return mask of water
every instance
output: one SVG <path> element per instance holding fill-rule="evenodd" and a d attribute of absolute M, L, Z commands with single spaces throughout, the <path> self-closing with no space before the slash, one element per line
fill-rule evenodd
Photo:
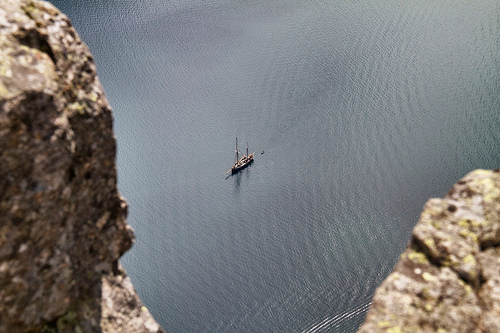
<path fill-rule="evenodd" d="M 96 57 L 100 78 L 115 112 L 120 190 L 130 204 L 129 221 L 136 231 L 137 243 L 122 261 L 147 307 L 168 332 L 354 332 L 363 320 L 377 285 L 388 275 L 406 245 L 424 202 L 432 196 L 443 196 L 452 184 L 474 168 L 499 168 L 500 52 L 500 4 L 497 0 L 467 1 L 342 1 L 208 1 L 192 0 L 164 1 L 89 1 L 77 4 L 53 0 L 69 17 Z M 243 149 L 246 141 L 256 153 L 255 163 L 238 175 L 227 177 L 224 173 L 231 167 L 236 135 Z"/>

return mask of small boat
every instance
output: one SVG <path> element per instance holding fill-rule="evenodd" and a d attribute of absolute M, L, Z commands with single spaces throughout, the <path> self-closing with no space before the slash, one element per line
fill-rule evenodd
<path fill-rule="evenodd" d="M 251 164 L 253 162 L 254 158 L 254 153 L 249 154 L 248 148 L 248 144 L 247 143 L 246 150 L 246 154 L 244 155 L 240 158 L 239 157 L 240 152 L 238 148 L 238 141 L 236 136 L 236 148 L 234 151 L 236 154 L 236 158 L 235 162 L 231 168 L 231 169 L 226 172 L 226 174 L 230 173 L 234 174 L 245 168 Z"/>

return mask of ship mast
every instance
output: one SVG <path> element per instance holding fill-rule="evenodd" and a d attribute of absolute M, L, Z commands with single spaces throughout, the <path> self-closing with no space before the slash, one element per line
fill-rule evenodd
<path fill-rule="evenodd" d="M 236 150 L 235 148 L 236 156 L 236 162 L 240 161 L 239 160 L 239 156 L 238 154 L 239 152 L 237 142 L 237 136 L 236 138 Z"/>

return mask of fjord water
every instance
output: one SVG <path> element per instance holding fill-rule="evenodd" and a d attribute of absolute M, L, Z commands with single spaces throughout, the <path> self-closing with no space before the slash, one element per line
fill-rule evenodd
<path fill-rule="evenodd" d="M 236 0 L 93 1 L 77 2 L 52 1 L 67 14 L 95 56 L 99 75 L 114 110 L 118 152 L 119 189 L 129 202 L 129 222 L 136 231 L 137 243 L 121 260 L 145 304 L 167 332 L 354 332 L 363 320 L 376 286 L 388 275 L 408 241 L 424 202 L 432 196 L 443 196 L 453 183 L 473 169 L 500 167 L 498 143 L 500 138 L 500 4 L 497 0 L 465 1 L 432 0 L 302 1 Z M 235 176 L 224 175 L 234 161 L 234 137 L 257 153 L 254 165 Z"/>

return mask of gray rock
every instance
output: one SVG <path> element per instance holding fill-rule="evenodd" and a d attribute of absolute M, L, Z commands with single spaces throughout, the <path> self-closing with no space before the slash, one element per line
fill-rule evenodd
<path fill-rule="evenodd" d="M 425 206 L 419 221 L 413 231 L 412 238 L 395 269 L 376 291 L 371 308 L 358 332 L 500 332 L 500 171 L 475 170 L 456 183 L 443 199 L 430 199 Z"/>
<path fill-rule="evenodd" d="M 93 56 L 72 27 L 69 19 L 48 2 L 25 0 L 2 0 L 0 7 L 0 319 L 0 332 L 163 332 L 137 297 L 132 285 L 119 266 L 118 259 L 133 243 L 133 232 L 126 222 L 127 206 L 116 187 L 116 144 L 114 136 L 112 111 L 97 77 Z"/>

